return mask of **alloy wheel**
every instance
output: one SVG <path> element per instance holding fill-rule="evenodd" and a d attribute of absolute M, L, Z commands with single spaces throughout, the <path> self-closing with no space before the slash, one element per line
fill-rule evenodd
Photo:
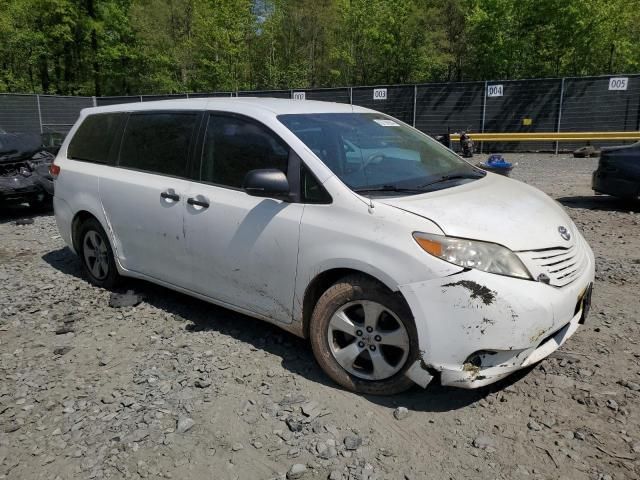
<path fill-rule="evenodd" d="M 106 278 L 109 272 L 109 263 L 108 250 L 106 244 L 97 231 L 93 230 L 89 230 L 85 235 L 83 243 L 83 251 L 84 259 L 88 269 L 97 280 L 102 280 Z"/>
<path fill-rule="evenodd" d="M 409 335 L 405 326 L 395 313 L 380 303 L 368 300 L 358 300 L 344 305 L 335 312 L 329 322 L 327 332 L 330 351 L 339 365 L 352 375 L 367 380 L 383 380 L 391 377 L 402 369 L 408 357 L 410 350 L 410 344 Z"/>

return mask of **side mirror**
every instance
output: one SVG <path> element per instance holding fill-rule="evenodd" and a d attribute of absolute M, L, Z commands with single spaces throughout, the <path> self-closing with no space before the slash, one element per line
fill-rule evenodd
<path fill-rule="evenodd" d="M 277 169 L 258 169 L 247 172 L 243 181 L 243 185 L 245 192 L 252 196 L 276 198 L 286 200 L 290 200 L 290 187 L 286 175 L 281 171 Z"/>

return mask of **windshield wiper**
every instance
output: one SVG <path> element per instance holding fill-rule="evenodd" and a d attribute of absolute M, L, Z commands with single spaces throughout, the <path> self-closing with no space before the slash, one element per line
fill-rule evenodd
<path fill-rule="evenodd" d="M 459 174 L 445 175 L 436 180 L 416 187 L 408 188 L 390 184 L 378 186 L 363 187 L 352 189 L 355 193 L 382 192 L 395 192 L 418 193 L 424 193 L 426 187 L 436 184 L 452 180 L 463 179 L 475 179 L 484 177 L 486 174 L 479 172 L 474 174 L 470 173 L 464 174 Z"/>
<path fill-rule="evenodd" d="M 460 174 L 446 175 L 442 176 L 438 179 L 428 183 L 419 186 L 416 188 L 425 188 L 439 183 L 443 183 L 448 181 L 462 179 L 474 179 L 483 178 L 486 174 L 479 173 L 475 174 Z"/>
<path fill-rule="evenodd" d="M 357 193 L 378 192 L 404 192 L 421 193 L 424 191 L 420 188 L 406 188 L 393 185 L 381 185 L 383 186 L 371 187 L 365 187 L 353 189 L 353 191 Z"/>

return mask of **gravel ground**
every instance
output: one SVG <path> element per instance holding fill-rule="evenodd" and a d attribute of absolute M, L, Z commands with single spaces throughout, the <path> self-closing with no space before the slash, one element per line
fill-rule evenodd
<path fill-rule="evenodd" d="M 18 207 L 0 213 L 0 479 L 98 479 L 102 478 L 261 479 L 281 478 L 326 479 L 629 479 L 640 478 L 640 351 L 639 342 L 640 304 L 640 207 L 594 195 L 589 186 L 596 160 L 521 154 L 506 157 L 518 163 L 513 176 L 542 189 L 563 204 L 593 248 L 597 258 L 597 277 L 590 319 L 563 348 L 533 368 L 491 387 L 469 391 L 432 385 L 390 398 L 368 397 L 345 392 L 329 381 L 315 364 L 308 343 L 263 323 L 144 282 L 130 281 L 120 293 L 132 289 L 134 306 L 110 307 L 111 292 L 92 287 L 81 277 L 79 262 L 63 245 L 51 216 L 35 216 L 33 224 L 17 226 L 15 221 L 29 214 L 27 209 Z"/>

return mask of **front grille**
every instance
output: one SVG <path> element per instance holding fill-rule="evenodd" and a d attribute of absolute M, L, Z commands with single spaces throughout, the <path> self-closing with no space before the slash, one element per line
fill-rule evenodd
<path fill-rule="evenodd" d="M 581 275 L 587 265 L 588 260 L 587 251 L 582 238 L 577 236 L 575 244 L 570 247 L 559 247 L 547 249 L 531 251 L 519 252 L 528 267 L 535 278 L 542 274 L 546 275 L 549 279 L 549 284 L 558 287 L 562 287 L 569 284 Z"/>

